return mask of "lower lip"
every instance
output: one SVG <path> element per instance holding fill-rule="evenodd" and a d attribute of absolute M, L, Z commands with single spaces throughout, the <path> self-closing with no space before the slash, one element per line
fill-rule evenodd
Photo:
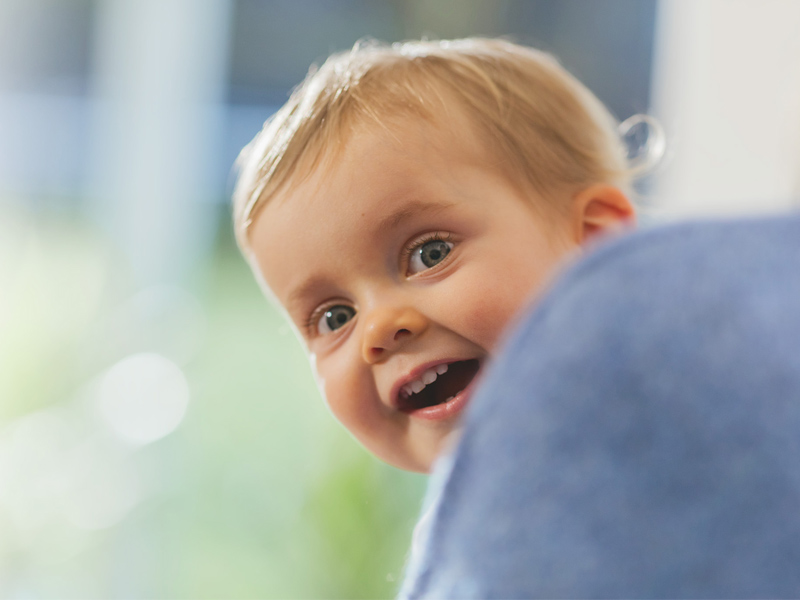
<path fill-rule="evenodd" d="M 479 373 L 476 373 L 469 385 L 450 400 L 447 402 L 433 406 L 407 411 L 410 416 L 417 418 L 434 421 L 450 419 L 460 414 L 469 401 L 476 381 L 477 381 Z"/>

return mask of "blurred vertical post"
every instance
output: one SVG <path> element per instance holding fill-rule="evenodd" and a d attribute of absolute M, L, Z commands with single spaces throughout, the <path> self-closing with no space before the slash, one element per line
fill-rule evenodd
<path fill-rule="evenodd" d="M 777 211 L 800 204 L 800 17 L 800 3 L 795 0 L 661 0 L 658 10 L 653 89 L 654 114 L 664 123 L 668 138 L 668 161 L 657 178 L 655 192 L 657 203 L 670 216 Z"/>
<path fill-rule="evenodd" d="M 97 11 L 93 73 L 93 89 L 96 102 L 90 184 L 93 211 L 129 259 L 138 287 L 185 280 L 194 265 L 207 251 L 213 236 L 216 214 L 216 200 L 223 195 L 226 174 L 218 169 L 226 86 L 231 0 L 99 0 Z"/>

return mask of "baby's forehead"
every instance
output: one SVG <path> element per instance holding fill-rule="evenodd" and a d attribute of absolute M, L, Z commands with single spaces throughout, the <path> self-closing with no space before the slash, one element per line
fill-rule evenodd
<path fill-rule="evenodd" d="M 471 163 L 485 167 L 500 166 L 505 164 L 500 148 L 469 114 L 454 103 L 452 107 L 441 107 L 423 112 L 401 112 L 382 118 L 370 116 L 359 119 L 344 128 L 317 152 L 299 159 L 293 175 L 287 182 L 287 190 L 314 179 L 318 180 L 318 187 L 323 188 L 329 177 L 346 175 L 355 181 L 374 174 L 366 172 L 362 161 L 365 156 L 374 157 L 382 154 L 401 155 L 411 161 L 424 161 L 429 150 L 433 149 L 438 159 L 437 166 L 446 168 L 450 165 Z M 431 169 L 427 171 L 429 177 L 437 177 L 436 171 Z M 503 169 L 502 174 L 510 177 L 511 173 Z"/>
<path fill-rule="evenodd" d="M 412 115 L 379 124 L 367 121 L 352 129 L 342 143 L 327 149 L 314 164 L 304 165 L 305 169 L 296 171 L 284 187 L 267 203 L 254 221 L 252 241 L 263 246 L 267 237 L 278 238 L 295 236 L 298 240 L 336 235 L 357 238 L 363 233 L 390 230 L 415 214 L 433 210 L 448 196 L 447 187 L 459 182 L 454 172 L 477 167 L 484 168 L 487 163 L 486 153 L 478 138 L 466 127 L 454 127 L 454 121 L 438 122 L 417 118 Z M 279 254 L 279 248 L 274 247 L 266 256 L 269 261 Z"/>

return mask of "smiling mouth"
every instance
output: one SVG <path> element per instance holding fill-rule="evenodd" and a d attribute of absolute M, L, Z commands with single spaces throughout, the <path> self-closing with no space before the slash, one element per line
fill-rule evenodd
<path fill-rule="evenodd" d="M 478 359 L 472 359 L 438 366 L 428 370 L 421 378 L 404 386 L 400 391 L 397 402 L 399 410 L 409 412 L 442 404 L 451 400 L 469 386 L 481 367 Z"/>

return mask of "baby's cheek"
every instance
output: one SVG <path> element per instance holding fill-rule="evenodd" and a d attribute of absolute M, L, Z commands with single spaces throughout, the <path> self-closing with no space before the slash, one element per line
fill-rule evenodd
<path fill-rule="evenodd" d="M 320 390 L 325 401 L 332 413 L 345 427 L 353 432 L 362 426 L 362 422 L 369 417 L 365 412 L 365 408 L 369 406 L 367 398 L 372 388 L 364 373 L 344 360 L 337 360 L 329 357 L 316 364 L 316 376 Z"/>
<path fill-rule="evenodd" d="M 475 339 L 490 352 L 494 352 L 507 335 L 521 314 L 530 308 L 541 291 L 541 281 L 535 274 L 527 273 L 528 277 L 508 278 L 494 286 L 485 286 L 480 289 L 472 289 L 471 309 L 467 317 L 468 326 L 474 331 Z"/>
<path fill-rule="evenodd" d="M 318 389 L 323 400 L 332 412 L 336 415 L 338 408 L 336 387 L 336 378 L 329 375 L 331 370 L 324 360 L 322 364 L 318 363 L 317 356 L 313 353 L 309 353 L 309 359 L 312 372 Z"/>
<path fill-rule="evenodd" d="M 317 360 L 317 355 L 312 352 L 308 352 L 308 358 L 312 373 L 318 388 L 320 392 L 324 397 L 324 380 L 319 372 Z"/>
<path fill-rule="evenodd" d="M 494 295 L 487 295 L 484 290 L 474 292 L 474 299 L 471 306 L 471 310 L 465 315 L 465 325 L 472 333 L 471 337 L 482 347 L 491 352 L 495 350 L 498 343 L 502 338 L 506 328 L 513 319 L 517 311 L 517 303 L 507 296 L 502 294 Z"/>

